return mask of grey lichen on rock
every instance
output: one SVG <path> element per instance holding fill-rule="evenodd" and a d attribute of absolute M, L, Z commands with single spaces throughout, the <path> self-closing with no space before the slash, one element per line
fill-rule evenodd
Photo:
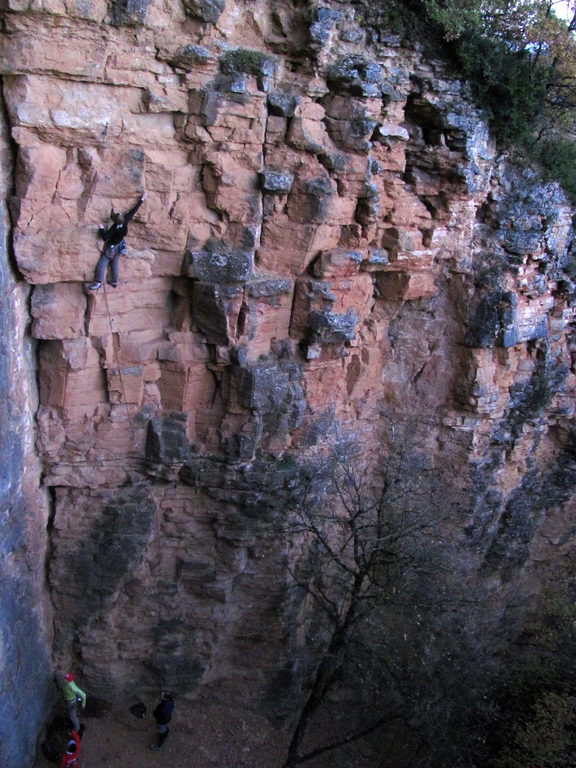
<path fill-rule="evenodd" d="M 372 136 L 378 126 L 378 122 L 368 110 L 364 99 L 355 98 L 345 95 L 331 93 L 323 99 L 322 103 L 326 110 L 325 124 L 331 138 L 338 147 L 354 154 L 367 154 L 372 147 Z"/>
<path fill-rule="evenodd" d="M 378 63 L 358 54 L 340 57 L 328 70 L 327 75 L 328 83 L 334 91 L 348 93 L 352 95 L 366 97 L 379 97 L 382 92 L 382 69 Z"/>
<path fill-rule="evenodd" d="M 321 44 L 325 43 L 328 39 L 331 31 L 336 23 L 343 18 L 344 12 L 322 7 L 314 9 L 312 23 L 310 27 L 309 32 L 312 43 Z"/>
<path fill-rule="evenodd" d="M 247 295 L 252 298 L 271 297 L 290 293 L 292 285 L 291 280 L 281 279 L 265 279 L 257 280 L 252 283 L 248 283 L 246 287 Z"/>
<path fill-rule="evenodd" d="M 226 249 L 212 250 L 208 249 L 190 252 L 189 256 L 188 275 L 207 283 L 233 283 L 244 282 L 252 277 L 254 258 L 253 253 L 236 249 Z"/>
<path fill-rule="evenodd" d="M 165 59 L 173 66 L 189 71 L 200 65 L 207 64 L 214 60 L 214 57 L 207 48 L 198 45 L 191 44 L 178 48 L 173 54 Z"/>
<path fill-rule="evenodd" d="M 298 95 L 279 91 L 274 91 L 268 94 L 267 101 L 268 109 L 271 115 L 286 117 L 290 117 L 294 116 L 295 110 L 300 100 Z"/>
<path fill-rule="evenodd" d="M 481 298 L 478 304 L 470 314 L 468 321 L 468 327 L 465 338 L 465 344 L 475 348 L 490 348 L 495 345 L 501 328 L 501 306 L 503 293 L 499 290 Z"/>
<path fill-rule="evenodd" d="M 226 5 L 225 0 L 183 0 L 186 13 L 191 16 L 213 24 L 217 21 L 224 10 Z"/>
<path fill-rule="evenodd" d="M 270 436 L 287 435 L 301 423 L 305 410 L 306 402 L 301 383 L 301 368 L 295 363 L 275 363 L 263 362 L 250 364 L 235 370 L 234 377 L 239 403 L 245 408 L 252 411 L 256 416 L 256 421 L 260 423 L 261 434 Z"/>
<path fill-rule="evenodd" d="M 367 154 L 373 146 L 370 138 L 378 124 L 377 121 L 369 119 L 359 120 L 334 120 L 327 117 L 326 122 L 327 129 L 335 144 L 342 149 L 359 154 Z"/>
<path fill-rule="evenodd" d="M 294 179 L 294 175 L 286 171 L 270 169 L 265 169 L 261 175 L 262 187 L 264 191 L 274 194 L 287 194 L 291 189 Z"/>
<path fill-rule="evenodd" d="M 169 416 L 164 416 L 155 418 L 149 421 L 145 447 L 146 461 L 152 466 L 170 466 L 176 464 L 182 464 L 190 458 L 190 446 L 186 434 L 186 417 L 180 414 L 173 414 Z"/>
<path fill-rule="evenodd" d="M 151 0 L 114 0 L 109 7 L 112 26 L 138 26 L 143 24 L 145 19 L 146 13 Z"/>
<path fill-rule="evenodd" d="M 340 343 L 353 340 L 355 335 L 355 329 L 359 319 L 357 314 L 353 310 L 349 310 L 343 314 L 326 311 L 315 311 L 311 312 L 309 320 L 309 337 L 312 342 L 323 343 Z"/>

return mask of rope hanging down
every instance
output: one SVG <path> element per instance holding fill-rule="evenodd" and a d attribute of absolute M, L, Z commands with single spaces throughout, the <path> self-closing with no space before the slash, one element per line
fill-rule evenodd
<path fill-rule="evenodd" d="M 119 359 L 117 346 L 114 338 L 115 332 L 107 295 L 106 286 L 103 285 L 106 309 L 110 328 L 114 360 L 117 368 L 121 384 L 122 396 L 124 400 L 128 421 L 132 434 L 133 444 L 135 444 L 136 435 L 130 414 L 122 372 Z M 158 506 L 156 506 L 155 520 L 158 566 L 157 590 L 158 612 L 158 619 L 160 624 L 162 623 L 163 611 L 162 588 L 163 575 L 162 568 L 162 552 L 161 533 L 160 510 Z M 164 679 L 161 684 L 164 685 Z"/>
<path fill-rule="evenodd" d="M 126 391 L 118 354 L 118 352 L 114 337 L 115 333 L 107 296 L 106 286 L 104 285 L 103 287 L 107 314 L 110 328 L 114 360 L 118 371 L 124 403 L 126 408 L 126 412 L 129 425 L 132 435 L 133 444 L 135 444 L 136 436 L 136 432 L 132 422 L 128 403 L 126 395 Z"/>

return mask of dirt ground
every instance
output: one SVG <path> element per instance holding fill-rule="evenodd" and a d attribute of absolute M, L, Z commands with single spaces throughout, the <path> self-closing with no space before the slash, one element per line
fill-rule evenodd
<path fill-rule="evenodd" d="M 129 712 L 129 704 L 91 716 L 80 717 L 86 728 L 82 738 L 80 761 L 81 768 L 156 768 L 161 765 L 176 768 L 280 768 L 284 751 L 284 736 L 279 732 L 274 730 L 266 720 L 249 713 L 242 713 L 242 718 L 232 717 L 230 711 L 223 707 L 203 707 L 177 699 L 169 736 L 159 752 L 149 750 L 149 745 L 155 743 L 156 728 L 151 712 L 157 702 L 145 701 L 148 711 L 147 719 L 140 720 Z M 56 764 L 40 754 L 32 768 L 53 768 Z"/>

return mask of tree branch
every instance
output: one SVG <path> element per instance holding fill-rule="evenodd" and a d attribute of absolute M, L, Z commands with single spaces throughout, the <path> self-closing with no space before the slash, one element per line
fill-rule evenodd
<path fill-rule="evenodd" d="M 299 765 L 327 752 L 352 743 L 376 731 L 385 724 L 404 717 L 400 714 L 384 715 L 368 727 L 345 738 L 333 743 L 319 747 L 294 760 L 291 765 Z"/>

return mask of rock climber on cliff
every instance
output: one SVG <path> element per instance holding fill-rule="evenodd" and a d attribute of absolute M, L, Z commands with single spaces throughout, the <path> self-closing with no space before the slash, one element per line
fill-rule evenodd
<path fill-rule="evenodd" d="M 104 241 L 104 248 L 96 266 L 95 275 L 95 282 L 89 286 L 89 290 L 98 290 L 104 281 L 108 267 L 109 275 L 108 284 L 115 288 L 118 282 L 119 262 L 120 255 L 126 251 L 126 245 L 124 239 L 127 235 L 129 223 L 147 197 L 144 193 L 132 208 L 126 214 L 116 213 L 113 208 L 110 215 L 112 223 L 107 229 L 104 225 L 99 227 L 98 234 Z"/>
<path fill-rule="evenodd" d="M 77 732 L 81 730 L 77 709 L 78 703 L 82 704 L 83 710 L 86 705 L 86 694 L 74 681 L 74 677 L 72 673 L 68 673 L 64 677 L 62 688 L 62 692 L 68 708 L 68 713 L 73 729 Z"/>

